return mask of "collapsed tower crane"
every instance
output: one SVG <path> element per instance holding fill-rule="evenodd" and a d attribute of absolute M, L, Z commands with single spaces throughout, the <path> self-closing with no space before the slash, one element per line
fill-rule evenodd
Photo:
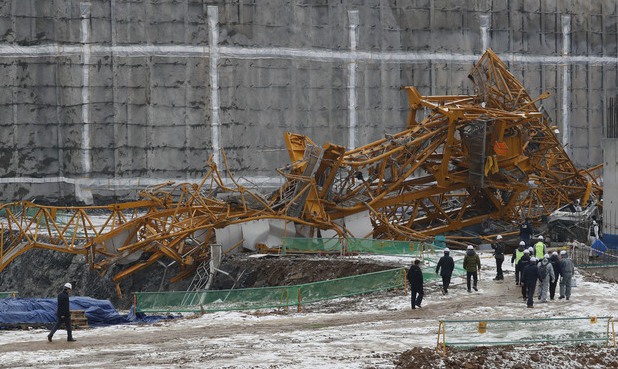
<path fill-rule="evenodd" d="M 307 237 L 330 235 L 342 238 L 353 236 L 395 240 L 422 240 L 492 218 L 512 222 L 528 216 L 535 218 L 545 215 L 578 198 L 584 203 L 599 198 L 602 189 L 592 170 L 581 171 L 576 168 L 557 139 L 549 117 L 536 105 L 549 94 L 532 99 L 520 83 L 492 51 L 488 50 L 469 74 L 478 91 L 476 95 L 422 96 L 415 87 L 404 87 L 411 108 L 406 129 L 361 147 L 346 151 L 344 147 L 330 143 L 319 146 L 303 135 L 286 132 L 285 139 L 291 163 L 278 171 L 285 179 L 284 185 L 268 197 L 236 183 L 225 165 L 230 184 L 226 183 L 212 160 L 208 162 L 209 171 L 200 184 L 163 184 L 140 192 L 141 201 L 94 207 L 53 207 L 24 202 L 1 205 L 0 271 L 21 254 L 34 247 L 85 255 L 92 268 L 105 273 L 113 264 L 122 266 L 112 279 L 116 282 L 164 258 L 171 259 L 182 267 L 172 282 L 193 275 L 200 264 L 209 259 L 209 244 L 220 243 L 227 250 L 243 245 L 254 248 L 259 239 L 253 236 L 255 227 L 266 227 L 268 232 Z M 366 216 L 371 226 L 362 233 L 351 229 L 346 219 L 353 216 Z"/>

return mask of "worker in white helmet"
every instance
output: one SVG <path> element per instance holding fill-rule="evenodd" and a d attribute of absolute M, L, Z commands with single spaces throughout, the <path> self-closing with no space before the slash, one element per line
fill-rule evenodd
<path fill-rule="evenodd" d="M 65 283 L 62 292 L 58 295 L 57 300 L 57 316 L 58 320 L 50 332 L 47 337 L 49 342 L 52 342 L 52 338 L 55 332 L 59 329 L 62 324 L 64 324 L 67 332 L 67 341 L 72 342 L 76 341 L 72 336 L 71 318 L 70 313 L 69 295 L 72 290 L 72 286 L 71 283 Z"/>
<path fill-rule="evenodd" d="M 468 292 L 471 292 L 471 287 L 478 292 L 478 272 L 481 268 L 480 257 L 476 253 L 472 245 L 468 245 L 463 261 L 463 267 L 466 271 L 467 288 Z M 471 286 L 471 279 L 473 279 L 473 285 Z"/>
<path fill-rule="evenodd" d="M 534 246 L 534 254 L 533 256 L 538 260 L 542 260 L 544 256 L 546 253 L 546 246 L 544 242 L 544 237 L 541 235 L 538 236 L 538 241 Z"/>
<path fill-rule="evenodd" d="M 519 244 L 517 249 L 513 252 L 511 260 L 511 264 L 516 266 L 515 267 L 515 271 L 516 285 L 520 285 L 520 266 L 519 262 L 523 255 L 524 255 L 524 251 L 526 248 L 526 242 L 522 240 Z"/>
<path fill-rule="evenodd" d="M 491 245 L 494 250 L 494 256 L 496 263 L 497 274 L 494 280 L 503 280 L 503 274 L 502 265 L 504 261 L 505 257 L 504 253 L 505 253 L 506 246 L 502 240 L 502 236 L 497 234 L 496 238 L 496 242 Z"/>

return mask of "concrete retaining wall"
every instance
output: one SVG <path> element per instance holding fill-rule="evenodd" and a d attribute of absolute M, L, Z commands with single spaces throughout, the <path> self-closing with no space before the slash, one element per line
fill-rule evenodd
<path fill-rule="evenodd" d="M 288 162 L 282 136 L 286 130 L 306 134 L 319 144 L 329 141 L 350 147 L 365 144 L 404 128 L 407 114 L 407 101 L 399 86 L 416 85 L 423 94 L 449 94 L 474 93 L 466 75 L 487 46 L 493 49 L 505 60 L 533 97 L 547 90 L 553 95 L 542 104 L 561 130 L 562 139 L 577 165 L 586 166 L 602 162 L 601 141 L 608 97 L 616 95 L 618 55 L 618 6 L 611 0 L 583 0 L 567 2 L 520 0 L 453 1 L 449 0 L 383 1 L 274 0 L 270 1 L 122 0 L 62 1 L 10 0 L 0 3 L 0 108 L 0 202 L 30 199 L 90 202 L 98 196 L 132 197 L 136 187 L 168 180 L 198 181 L 205 172 L 204 163 L 211 154 L 221 164 L 219 149 L 224 149 L 232 171 L 255 182 L 277 184 L 275 169 Z"/>

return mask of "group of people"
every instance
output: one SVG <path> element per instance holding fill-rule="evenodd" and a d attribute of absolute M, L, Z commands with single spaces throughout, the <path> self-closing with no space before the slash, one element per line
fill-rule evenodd
<path fill-rule="evenodd" d="M 533 246 L 528 246 L 532 241 L 532 227 L 528 224 L 524 224 L 523 227 L 526 237 L 521 239 L 518 248 L 512 253 L 511 264 L 515 266 L 515 277 L 516 285 L 521 286 L 522 296 L 528 308 L 533 308 L 535 292 L 540 303 L 546 303 L 548 295 L 550 300 L 554 300 L 558 281 L 560 279 L 559 298 L 569 300 L 571 295 L 571 284 L 575 266 L 564 249 L 559 254 L 555 251 L 549 254 L 543 236 L 539 236 Z M 466 284 L 468 292 L 478 291 L 478 280 L 481 267 L 480 257 L 475 251 L 473 245 L 468 245 L 463 261 L 463 266 L 466 271 Z M 424 295 L 423 273 L 420 267 L 420 260 L 416 259 L 406 275 L 410 284 L 412 309 L 421 308 Z M 449 248 L 444 248 L 444 254 L 438 261 L 435 271 L 442 279 L 442 294 L 448 294 L 455 263 L 450 254 Z M 506 246 L 499 234 L 492 246 L 496 263 L 496 276 L 494 280 L 504 280 L 502 265 L 505 259 Z"/>
<path fill-rule="evenodd" d="M 420 265 L 420 260 L 416 259 L 408 271 L 407 278 L 410 285 L 411 295 L 411 309 L 421 308 L 422 301 L 424 296 L 424 291 L 423 274 Z M 466 271 L 467 290 L 471 293 L 472 289 L 478 292 L 478 273 L 481 269 L 480 257 L 475 251 L 473 245 L 467 246 L 466 254 L 463 261 L 463 266 Z M 442 294 L 448 294 L 451 278 L 455 265 L 454 259 L 450 256 L 450 252 L 449 248 L 444 248 L 444 254 L 438 261 L 435 272 L 441 276 L 442 280 Z"/>
<path fill-rule="evenodd" d="M 511 263 L 515 266 L 515 279 L 516 285 L 521 285 L 522 296 L 526 303 L 528 308 L 533 308 L 534 304 L 534 298 L 537 286 L 539 285 L 538 298 L 542 304 L 547 302 L 548 291 L 550 300 L 554 300 L 558 279 L 560 279 L 559 299 L 570 299 L 571 293 L 571 286 L 574 269 L 574 265 L 566 250 L 562 250 L 559 255 L 556 250 L 550 255 L 547 251 L 543 236 L 542 235 L 537 237 L 537 242 L 532 246 L 528 246 L 532 238 L 522 239 L 519 243 L 518 247 L 514 252 L 511 259 Z M 494 248 L 497 250 L 502 237 L 498 236 Z M 496 254 L 496 261 L 498 265 L 498 257 Z M 504 254 L 500 257 L 504 261 Z"/>

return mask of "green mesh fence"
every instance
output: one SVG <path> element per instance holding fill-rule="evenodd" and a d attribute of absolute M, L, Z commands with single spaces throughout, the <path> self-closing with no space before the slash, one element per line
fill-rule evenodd
<path fill-rule="evenodd" d="M 276 308 L 292 306 L 300 306 L 301 304 L 372 292 L 404 287 L 405 268 L 399 268 L 384 271 L 299 285 L 229 290 L 208 290 L 192 292 L 181 291 L 171 292 L 135 293 L 136 312 L 207 312 L 237 310 L 248 310 L 266 308 Z"/>
<path fill-rule="evenodd" d="M 564 318 L 511 319 L 461 320 L 441 320 L 438 332 L 438 343 L 443 349 L 447 346 L 465 348 L 481 346 L 529 344 L 545 343 L 570 345 L 581 344 L 603 344 L 616 346 L 613 317 L 566 317 Z"/>
<path fill-rule="evenodd" d="M 0 299 L 7 298 L 13 298 L 17 296 L 17 292 L 15 291 L 10 291 L 6 292 L 0 292 Z"/>
<path fill-rule="evenodd" d="M 420 253 L 424 245 L 418 242 L 402 241 L 379 240 L 354 238 L 354 239 L 347 239 L 347 251 L 351 253 L 366 253 L 392 255 L 415 255 Z"/>
<path fill-rule="evenodd" d="M 436 252 L 435 254 L 431 254 L 424 256 L 423 260 L 425 265 L 422 267 L 423 273 L 424 281 L 441 281 L 441 275 L 434 273 L 438 262 L 443 253 Z M 466 271 L 463 267 L 463 254 L 459 257 L 456 255 L 451 254 L 455 263 L 455 265 L 452 276 L 458 276 L 465 275 Z"/>
<path fill-rule="evenodd" d="M 23 212 L 23 207 L 19 206 L 9 206 L 4 208 L 0 209 L 0 217 L 7 217 L 7 209 L 10 209 L 11 213 L 15 215 L 18 214 L 22 214 Z M 35 216 L 39 209 L 35 208 L 26 208 L 26 216 L 30 218 Z"/>
<path fill-rule="evenodd" d="M 286 252 L 305 253 L 317 253 L 321 252 L 330 253 L 336 252 L 339 253 L 342 251 L 340 239 L 336 238 L 284 238 L 282 242 L 282 254 L 286 255 Z"/>
<path fill-rule="evenodd" d="M 399 241 L 368 239 L 348 238 L 342 242 L 346 244 L 345 251 L 348 253 L 361 253 L 374 254 L 397 255 L 419 255 L 425 248 L 437 246 L 420 242 L 406 241 Z M 320 252 L 331 253 L 335 252 L 342 253 L 344 249 L 341 239 L 337 238 L 284 238 L 282 244 L 282 253 L 292 252 L 297 253 L 301 252 L 312 253 L 318 253 Z"/>

